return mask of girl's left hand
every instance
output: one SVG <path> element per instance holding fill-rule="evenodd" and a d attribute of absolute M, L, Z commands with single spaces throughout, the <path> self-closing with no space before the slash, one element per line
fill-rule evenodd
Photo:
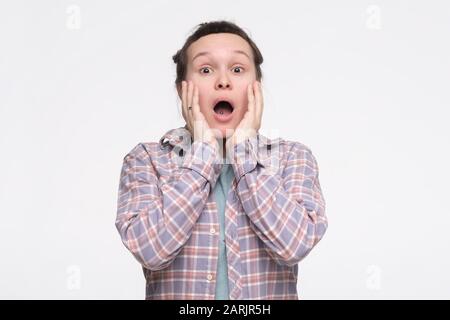
<path fill-rule="evenodd" d="M 227 141 L 226 145 L 227 150 L 240 142 L 241 142 L 248 138 L 255 137 L 257 134 L 261 126 L 262 115 L 263 109 L 263 99 L 261 85 L 260 81 L 256 81 L 252 83 L 254 84 L 249 84 L 247 88 L 248 102 L 248 110 L 239 124 L 236 128 L 234 133 Z"/>

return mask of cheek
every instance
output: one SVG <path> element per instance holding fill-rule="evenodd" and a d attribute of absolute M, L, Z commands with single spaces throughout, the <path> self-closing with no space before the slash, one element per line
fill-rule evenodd
<path fill-rule="evenodd" d="M 208 92 L 207 88 L 203 85 L 202 84 L 197 82 L 194 80 L 195 83 L 198 88 L 199 94 L 199 101 L 200 109 L 202 112 L 207 110 L 206 109 L 208 108 L 207 103 L 208 100 L 207 99 L 206 92 Z"/>
<path fill-rule="evenodd" d="M 240 86 L 241 100 L 245 103 L 246 107 L 248 103 L 248 96 L 247 89 L 248 91 L 248 86 L 253 83 L 252 81 L 248 81 L 244 83 L 243 83 L 241 87 Z"/>
<path fill-rule="evenodd" d="M 235 119 L 239 121 L 242 120 L 242 119 L 247 111 L 247 106 L 242 107 L 244 108 L 240 108 L 240 109 L 235 111 L 235 112 L 237 111 Z"/>
<path fill-rule="evenodd" d="M 207 97 L 205 95 L 201 94 L 201 91 L 199 91 L 199 99 L 200 109 L 202 113 L 206 113 L 210 107 L 209 108 Z"/>

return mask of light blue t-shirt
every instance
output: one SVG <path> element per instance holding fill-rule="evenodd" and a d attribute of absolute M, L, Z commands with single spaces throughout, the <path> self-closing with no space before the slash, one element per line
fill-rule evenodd
<path fill-rule="evenodd" d="M 218 264 L 217 271 L 216 287 L 215 300 L 229 300 L 228 275 L 227 258 L 225 240 L 225 208 L 227 195 L 234 177 L 234 172 L 231 164 L 223 163 L 222 171 L 217 181 L 213 190 L 217 205 L 219 218 L 220 231 Z"/>

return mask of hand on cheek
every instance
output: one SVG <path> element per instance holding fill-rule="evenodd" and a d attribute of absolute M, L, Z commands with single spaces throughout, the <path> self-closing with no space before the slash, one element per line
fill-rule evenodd
<path fill-rule="evenodd" d="M 227 148 L 237 144 L 243 141 L 248 138 L 255 137 L 257 133 L 261 126 L 261 122 L 263 109 L 263 98 L 261 84 L 258 80 L 247 86 L 248 109 L 243 118 L 239 124 L 236 128 L 234 133 L 227 142 Z"/>
<path fill-rule="evenodd" d="M 186 122 L 187 127 L 190 132 L 192 136 L 194 141 L 201 141 L 211 143 L 214 147 L 218 148 L 214 133 L 210 128 L 205 118 L 200 109 L 199 100 L 199 90 L 197 86 L 190 80 L 186 81 L 182 81 L 182 113 L 184 118 Z"/>

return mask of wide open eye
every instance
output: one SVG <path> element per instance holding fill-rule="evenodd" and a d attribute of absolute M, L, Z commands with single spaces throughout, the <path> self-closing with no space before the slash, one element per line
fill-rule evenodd
<path fill-rule="evenodd" d="M 208 67 L 204 67 L 200 69 L 200 73 L 204 74 L 208 74 L 212 73 L 209 71 L 205 73 L 206 72 L 201 72 L 204 70 L 210 70 L 210 68 Z"/>

